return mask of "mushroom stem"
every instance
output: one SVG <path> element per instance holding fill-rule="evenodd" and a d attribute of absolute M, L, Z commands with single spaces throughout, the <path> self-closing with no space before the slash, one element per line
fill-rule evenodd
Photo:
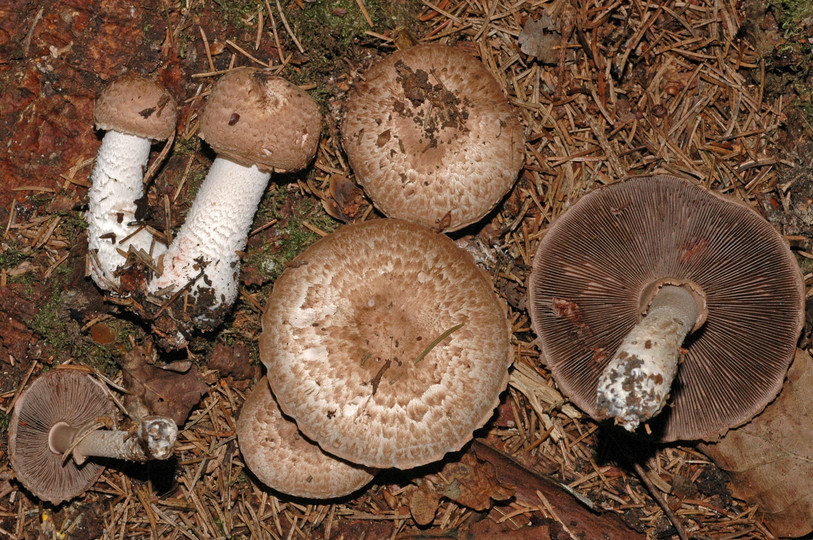
<path fill-rule="evenodd" d="M 77 465 L 82 465 L 88 457 L 100 457 L 142 462 L 155 459 L 164 460 L 171 456 L 177 437 L 178 431 L 176 423 L 170 418 L 151 416 L 142 419 L 135 431 L 105 430 L 93 430 L 91 425 L 75 428 L 64 422 L 57 423 L 50 430 L 48 440 L 50 450 L 57 454 L 64 454 L 69 451 Z"/>
<path fill-rule="evenodd" d="M 214 161 L 198 193 L 182 227 L 164 255 L 161 275 L 151 280 L 148 286 L 150 293 L 159 296 L 168 296 L 184 287 L 189 285 L 189 294 L 199 302 L 204 301 L 207 309 L 199 309 L 195 316 L 195 323 L 202 327 L 210 328 L 216 325 L 223 316 L 215 311 L 230 306 L 237 297 L 237 277 L 240 266 L 240 253 L 244 248 L 253 218 L 271 175 L 267 172 L 260 171 L 256 166 L 246 167 L 224 158 L 217 157 Z M 204 300 L 201 295 L 204 291 L 209 293 Z"/>
<path fill-rule="evenodd" d="M 615 418 L 615 422 L 629 431 L 634 431 L 640 423 L 648 420 L 660 412 L 668 397 L 672 383 L 677 373 L 679 357 L 679 348 L 698 319 L 698 308 L 693 296 L 684 286 L 663 286 L 651 301 L 647 315 L 625 336 L 615 354 L 600 376 L 597 391 L 597 409 L 602 416 Z"/>
<path fill-rule="evenodd" d="M 88 192 L 89 201 L 86 215 L 90 256 L 90 273 L 97 285 L 104 290 L 116 290 L 119 283 L 116 271 L 127 259 L 120 252 L 128 252 L 131 246 L 157 256 L 156 248 L 163 250 L 163 244 L 155 244 L 152 234 L 145 229 L 140 229 L 136 222 L 137 200 L 143 197 L 143 173 L 148 161 L 151 144 L 150 139 L 109 130 L 103 138 L 91 177 L 91 186 Z"/>

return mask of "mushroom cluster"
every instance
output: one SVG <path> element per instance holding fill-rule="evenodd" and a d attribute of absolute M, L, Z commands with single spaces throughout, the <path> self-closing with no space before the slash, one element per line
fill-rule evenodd
<path fill-rule="evenodd" d="M 462 50 L 436 43 L 419 45 L 394 53 L 370 68 L 352 90 L 345 106 L 345 117 L 341 128 L 343 145 L 356 178 L 375 205 L 387 216 L 409 220 L 440 231 L 454 231 L 480 220 L 498 203 L 513 185 L 524 162 L 524 136 L 522 128 L 496 79 L 483 64 Z"/>
<path fill-rule="evenodd" d="M 531 318 L 545 359 L 557 383 L 575 404 L 595 418 L 612 418 L 631 432 L 643 423 L 663 441 L 711 438 L 749 420 L 777 395 L 792 357 L 803 322 L 804 290 L 801 272 L 783 238 L 760 216 L 745 205 L 670 175 L 633 178 L 595 190 L 582 198 L 550 226 L 536 252 L 529 287 Z"/>
<path fill-rule="evenodd" d="M 268 382 L 281 411 L 292 419 L 303 436 L 319 445 L 322 452 L 367 468 L 411 468 L 438 460 L 449 452 L 458 451 L 491 416 L 507 383 L 512 356 L 509 324 L 504 310 L 489 281 L 468 254 L 443 235 L 404 220 L 383 219 L 348 225 L 316 242 L 294 260 L 276 282 L 264 313 L 259 352 L 268 372 Z M 254 429 L 244 426 L 241 433 L 256 432 L 257 420 L 251 420 Z M 239 435 L 242 448 L 246 435 Z"/>
<path fill-rule="evenodd" d="M 264 316 L 261 353 L 269 373 L 247 399 L 238 423 L 238 437 L 249 468 L 268 486 L 296 496 L 320 498 L 341 496 L 364 486 L 380 468 L 410 468 L 429 463 L 461 448 L 490 417 L 507 383 L 512 356 L 507 316 L 490 283 L 467 253 L 437 231 L 455 231 L 484 217 L 511 188 L 523 163 L 524 139 L 521 127 L 499 85 L 484 65 L 460 50 L 436 44 L 418 46 L 396 53 L 369 71 L 350 97 L 343 125 L 343 141 L 357 178 L 385 214 L 411 220 L 386 219 L 348 226 L 322 239 L 298 257 L 276 282 Z M 314 158 L 321 131 L 321 117 L 314 101 L 303 90 L 261 69 L 238 68 L 227 71 L 215 84 L 200 117 L 200 136 L 217 154 L 179 232 L 168 246 L 158 244 L 137 216 L 150 140 L 172 135 L 175 119 L 174 100 L 149 93 L 142 81 L 135 119 L 163 120 L 164 133 L 136 132 L 143 140 L 126 160 L 107 148 L 136 147 L 119 134 L 132 128 L 101 119 L 118 92 L 104 93 L 97 105 L 97 124 L 111 130 L 98 159 L 91 199 L 91 273 L 102 288 L 118 290 L 118 276 L 133 249 L 154 260 L 154 273 L 144 281 L 148 301 L 175 318 L 169 305 L 182 297 L 185 317 L 199 330 L 217 326 L 236 297 L 240 259 L 255 212 L 272 173 L 301 170 Z M 95 438 L 78 420 L 60 421 L 48 428 L 49 452 L 74 455 L 114 455 L 86 442 Z M 121 178 L 127 178 L 126 209 L 108 196 Z M 109 434 L 104 437 L 124 445 L 126 437 Z"/>
<path fill-rule="evenodd" d="M 135 429 L 129 431 L 102 429 L 104 422 L 115 424 L 113 404 L 104 386 L 81 370 L 68 368 L 57 368 L 36 379 L 17 399 L 9 424 L 9 459 L 19 481 L 33 494 L 39 498 L 56 504 L 81 495 L 94 483 L 104 469 L 104 465 L 98 458 L 118 459 L 141 462 L 157 459 L 162 460 L 171 457 L 177 437 L 177 426 L 172 419 L 161 417 L 143 417 Z"/>
<path fill-rule="evenodd" d="M 342 128 L 343 145 L 357 179 L 382 213 L 393 218 L 349 225 L 320 240 L 296 258 L 277 280 L 264 312 L 260 351 L 269 376 L 248 398 L 238 424 L 238 438 L 248 466 L 263 482 L 280 491 L 300 496 L 333 497 L 350 493 L 371 479 L 377 469 L 417 467 L 440 459 L 449 452 L 459 450 L 490 417 L 506 384 L 511 361 L 510 330 L 502 304 L 470 256 L 437 231 L 453 231 L 482 219 L 513 185 L 523 161 L 524 139 L 522 129 L 496 80 L 480 62 L 458 49 L 432 43 L 397 52 L 370 69 L 347 100 Z M 293 482 L 301 470 L 324 471 L 329 488 L 313 480 Z M 277 463 L 300 464 L 296 474 L 270 466 Z"/>
<path fill-rule="evenodd" d="M 169 246 L 159 242 L 139 220 L 139 204 L 144 196 L 142 180 L 152 141 L 171 137 L 176 126 L 176 104 L 168 92 L 150 80 L 128 76 L 112 82 L 98 98 L 94 112 L 97 126 L 106 131 L 93 171 L 87 216 L 91 276 L 101 289 L 126 294 L 134 292 L 119 289 L 119 276 L 133 250 L 154 261 L 155 274 L 138 293 L 150 296 L 148 305 L 161 305 L 183 296 L 185 314 L 192 322 L 183 328 L 212 329 L 218 325 L 236 298 L 241 254 L 256 210 L 272 173 L 302 170 L 314 157 L 321 132 L 321 115 L 314 100 L 305 91 L 263 70 L 245 67 L 229 70 L 215 84 L 200 117 L 199 134 L 217 154 L 181 228 Z"/>

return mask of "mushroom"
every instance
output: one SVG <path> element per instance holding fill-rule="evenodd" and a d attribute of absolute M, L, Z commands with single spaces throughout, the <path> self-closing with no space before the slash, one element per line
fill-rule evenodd
<path fill-rule="evenodd" d="M 112 403 L 103 385 L 85 373 L 75 369 L 57 368 L 36 379 L 18 398 L 10 421 L 9 434 L 9 459 L 19 481 L 37 497 L 55 504 L 80 495 L 94 483 L 105 467 L 94 458 L 111 458 L 142 462 L 154 459 L 166 459 L 171 456 L 177 436 L 177 426 L 171 419 L 159 417 L 144 417 L 135 430 L 126 431 L 99 429 L 105 419 L 114 419 Z"/>
<path fill-rule="evenodd" d="M 106 131 L 99 149 L 91 176 L 91 186 L 88 191 L 88 210 L 86 214 L 90 260 L 90 275 L 99 287 L 108 291 L 117 291 L 119 284 L 118 270 L 126 261 L 130 249 L 141 250 L 157 258 L 166 247 L 162 244 L 156 244 L 152 234 L 139 223 L 139 202 L 143 196 L 143 173 L 148 161 L 152 142 L 170 138 L 174 133 L 177 115 L 176 101 L 165 89 L 149 79 L 133 76 L 125 76 L 110 83 L 97 98 L 94 108 L 94 120 L 97 128 Z"/>
<path fill-rule="evenodd" d="M 247 466 L 264 484 L 280 492 L 299 497 L 319 499 L 337 498 L 352 493 L 365 486 L 374 478 L 376 471 L 348 463 L 323 452 L 319 446 L 303 437 L 292 420 L 283 416 L 274 398 L 266 378 L 263 378 L 247 397 L 236 424 L 239 446 Z"/>
<path fill-rule="evenodd" d="M 524 160 L 524 133 L 498 82 L 481 62 L 459 49 L 439 44 L 424 44 L 396 52 L 373 66 L 364 75 L 364 80 L 356 84 L 345 105 L 345 117 L 341 128 L 343 145 L 356 178 L 377 207 L 387 216 L 409 220 L 440 231 L 453 231 L 480 220 L 501 200 L 514 183 Z"/>
<path fill-rule="evenodd" d="M 259 355 L 268 369 L 268 379 L 281 410 L 294 419 L 300 431 L 326 452 L 356 464 L 377 468 L 410 468 L 441 459 L 447 452 L 459 450 L 491 416 L 507 383 L 512 356 L 509 327 L 503 306 L 493 291 L 491 280 L 478 268 L 468 253 L 456 247 L 450 239 L 419 225 L 386 218 L 345 226 L 316 242 L 296 258 L 276 281 L 263 316 Z"/>
<path fill-rule="evenodd" d="M 193 320 L 202 330 L 215 327 L 236 298 L 240 259 L 254 215 L 273 171 L 281 172 L 301 170 L 315 155 L 321 129 L 321 117 L 317 105 L 307 93 L 281 78 L 262 70 L 244 67 L 231 70 L 220 78 L 214 86 L 200 118 L 200 135 L 218 154 L 200 188 L 183 225 L 164 255 L 160 274 L 148 283 L 149 293 L 168 298 L 186 288 L 192 301 Z"/>
<path fill-rule="evenodd" d="M 749 420 L 777 395 L 790 362 L 803 322 L 804 288 L 799 268 L 781 236 L 762 217 L 748 207 L 679 178 L 661 175 L 634 178 L 598 189 L 583 197 L 549 227 L 536 252 L 529 285 L 531 319 L 546 361 L 557 383 L 575 404 L 596 418 L 611 417 L 631 432 L 644 421 L 664 441 L 714 437 Z"/>

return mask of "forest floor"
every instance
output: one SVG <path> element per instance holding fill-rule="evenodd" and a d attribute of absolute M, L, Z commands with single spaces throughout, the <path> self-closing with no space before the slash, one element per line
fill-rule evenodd
<path fill-rule="evenodd" d="M 764 215 L 790 240 L 809 285 L 813 268 L 813 221 L 807 213 L 812 176 L 810 55 L 813 15 L 789 1 L 770 3 L 708 0 L 668 3 L 604 0 L 421 0 L 141 0 L 126 3 L 107 0 L 8 0 L 0 4 L 0 130 L 6 142 L 0 154 L 0 272 L 0 535 L 15 538 L 576 538 L 589 529 L 573 506 L 552 497 L 557 490 L 593 509 L 595 520 L 650 538 L 676 538 L 675 528 L 630 463 L 644 462 L 649 483 L 693 538 L 774 538 L 756 503 L 731 497 L 725 474 L 691 444 L 646 445 L 632 454 L 602 427 L 556 396 L 551 376 L 542 363 L 526 309 L 526 281 L 535 249 L 548 224 L 588 191 L 630 175 L 660 172 L 681 176 L 744 201 Z M 378 216 L 364 196 L 347 199 L 336 188 L 354 180 L 338 138 L 342 105 L 349 89 L 372 63 L 410 41 L 444 43 L 463 48 L 483 62 L 502 85 L 523 126 L 527 142 L 525 165 L 513 190 L 483 222 L 452 235 L 455 240 L 484 248 L 484 265 L 509 309 L 517 369 L 492 422 L 476 433 L 478 442 L 436 465 L 412 471 L 387 471 L 358 494 L 326 503 L 294 499 L 267 489 L 245 468 L 237 444 L 234 424 L 248 390 L 263 376 L 257 348 L 262 307 L 284 266 L 315 240 L 343 225 L 324 208 L 350 221 Z M 192 336 L 185 351 L 160 352 L 152 327 L 106 296 L 87 277 L 86 209 L 90 170 L 102 137 L 93 127 L 93 101 L 107 82 L 127 72 L 156 77 L 181 105 L 178 132 L 171 146 L 154 148 L 146 219 L 161 231 L 179 227 L 214 156 L 196 135 L 198 114 L 212 84 L 224 70 L 241 65 L 265 67 L 311 92 L 326 118 L 316 161 L 305 172 L 275 176 L 263 199 L 245 252 L 238 303 L 218 331 Z M 111 382 L 131 388 L 133 379 L 166 389 L 160 400 L 164 410 L 184 420 L 174 460 L 150 466 L 110 465 L 88 494 L 56 507 L 38 501 L 19 485 L 8 462 L 6 432 L 13 403 L 23 388 L 41 373 L 65 362 L 82 366 Z M 522 52 L 518 38 L 527 26 L 543 47 L 535 55 Z M 442 490 L 450 475 L 471 494 L 467 497 Z M 513 479 L 532 478 L 524 490 Z"/>

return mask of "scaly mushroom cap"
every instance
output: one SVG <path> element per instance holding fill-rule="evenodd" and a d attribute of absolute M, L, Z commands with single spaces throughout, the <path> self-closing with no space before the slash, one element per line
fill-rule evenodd
<path fill-rule="evenodd" d="M 169 92 L 161 86 L 149 79 L 128 75 L 112 81 L 97 98 L 94 107 L 94 122 L 99 129 L 133 135 L 153 140 L 167 140 L 175 130 L 177 116 L 177 104 Z"/>
<path fill-rule="evenodd" d="M 531 318 L 547 363 L 561 390 L 580 408 L 596 417 L 596 391 L 599 377 L 624 337 L 640 319 L 653 292 L 653 284 L 670 283 L 698 287 L 706 297 L 707 322 L 688 337 L 666 409 L 650 423 L 657 437 L 665 441 L 711 438 L 749 420 L 774 398 L 780 389 L 803 323 L 804 289 L 799 267 L 779 234 L 760 215 L 744 205 L 677 178 L 666 176 L 638 177 L 597 189 L 582 198 L 550 226 L 536 252 L 529 286 Z"/>
<path fill-rule="evenodd" d="M 388 218 L 346 226 L 315 243 L 293 261 L 277 281 L 265 309 L 260 346 L 261 359 L 268 368 L 268 379 L 281 409 L 295 420 L 300 430 L 328 452 L 354 463 L 377 468 L 408 468 L 439 460 L 448 452 L 459 450 L 490 417 L 507 383 L 512 356 L 509 326 L 503 309 L 488 280 L 469 255 L 444 236 L 417 225 Z"/>
<path fill-rule="evenodd" d="M 14 408 L 9 427 L 9 458 L 18 480 L 33 494 L 40 499 L 56 504 L 80 495 L 93 485 L 105 467 L 97 462 L 89 461 L 78 467 L 72 459 L 63 460 L 62 455 L 49 450 L 49 431 L 57 422 L 64 422 L 72 427 L 79 428 L 99 418 L 114 418 L 112 404 L 104 387 L 94 379 L 82 372 L 72 369 L 55 369 L 36 379 L 20 396 Z"/>
<path fill-rule="evenodd" d="M 307 93 L 284 79 L 259 69 L 244 67 L 231 70 L 222 76 L 215 84 L 200 117 L 199 135 L 220 155 L 247 167 L 255 164 L 261 171 L 274 172 L 295 171 L 306 167 L 314 156 L 317 148 L 321 130 L 321 115 L 317 105 Z"/>
<path fill-rule="evenodd" d="M 351 493 L 368 484 L 375 476 L 376 471 L 348 463 L 323 452 L 319 446 L 303 437 L 292 420 L 283 416 L 274 398 L 266 378 L 263 378 L 247 397 L 236 425 L 240 450 L 249 469 L 266 485 L 280 492 L 299 497 L 322 499 L 340 497 Z"/>
<path fill-rule="evenodd" d="M 499 84 L 482 63 L 461 50 L 438 44 L 425 44 L 396 52 L 372 67 L 364 75 L 364 81 L 357 83 L 345 106 L 346 114 L 342 127 L 343 144 L 356 178 L 379 209 L 388 216 L 410 220 L 437 230 L 457 230 L 482 218 L 498 203 L 514 183 L 524 160 L 524 133 Z"/>

